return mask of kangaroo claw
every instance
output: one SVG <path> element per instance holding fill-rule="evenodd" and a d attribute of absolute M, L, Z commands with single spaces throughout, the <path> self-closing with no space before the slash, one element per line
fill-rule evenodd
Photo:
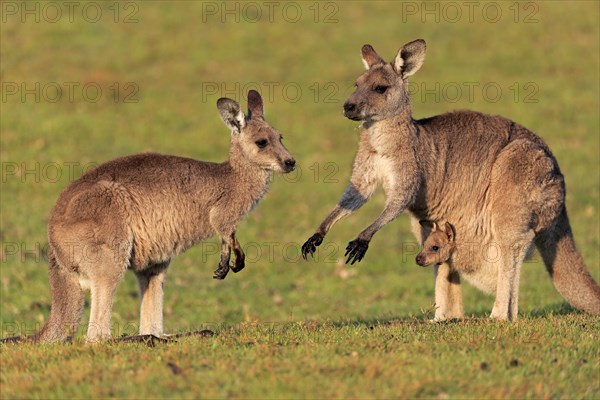
<path fill-rule="evenodd" d="M 236 257 L 235 261 L 233 266 L 231 266 L 231 270 L 235 273 L 237 273 L 241 271 L 245 266 L 245 262 L 243 257 Z"/>
<path fill-rule="evenodd" d="M 310 237 L 302 246 L 302 255 L 305 260 L 307 260 L 308 255 L 309 255 L 313 256 L 316 251 L 316 248 L 322 243 L 323 239 L 323 235 L 320 233 L 316 233 Z"/>
<path fill-rule="evenodd" d="M 213 278 L 222 280 L 226 277 L 228 273 L 230 268 L 229 265 L 225 264 L 226 265 L 219 265 L 219 266 L 214 272 Z"/>
<path fill-rule="evenodd" d="M 346 248 L 346 252 L 344 256 L 347 256 L 346 264 L 350 263 L 352 266 L 356 262 L 360 262 L 363 258 L 368 248 L 369 242 L 361 239 L 357 239 L 350 242 Z"/>

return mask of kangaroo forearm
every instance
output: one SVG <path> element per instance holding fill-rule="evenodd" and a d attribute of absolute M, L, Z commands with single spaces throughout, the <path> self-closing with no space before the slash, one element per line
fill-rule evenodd
<path fill-rule="evenodd" d="M 384 226 L 399 216 L 406 207 L 406 206 L 393 204 L 395 205 L 388 204 L 380 215 L 371 225 L 361 232 L 358 238 L 362 240 L 370 241 L 376 232 L 377 232 Z"/>
<path fill-rule="evenodd" d="M 364 205 L 372 194 L 376 185 L 367 185 L 363 184 L 363 187 L 359 189 L 352 183 L 350 183 L 344 192 L 342 196 L 338 202 L 338 207 L 352 212 L 358 209 Z"/>
<path fill-rule="evenodd" d="M 332 211 L 321 224 L 319 227 L 318 232 L 325 236 L 325 235 L 333 225 L 343 218 L 350 214 L 364 205 L 374 190 L 374 188 L 369 187 L 372 186 L 363 184 L 362 190 L 358 190 L 354 183 L 351 182 L 347 187 L 341 197 L 338 203 Z"/>
<path fill-rule="evenodd" d="M 346 216 L 351 214 L 351 210 L 341 207 L 338 204 L 320 225 L 317 231 L 319 233 L 323 236 L 325 236 L 333 225 Z"/>
<path fill-rule="evenodd" d="M 384 190 L 386 193 L 387 200 L 385 208 L 377 219 L 359 235 L 359 239 L 370 241 L 374 234 L 384 226 L 399 216 L 410 204 L 414 202 L 420 183 L 419 176 L 408 174 L 399 179 L 390 179 L 384 180 Z"/>
<path fill-rule="evenodd" d="M 222 240 L 221 250 L 220 255 L 220 261 L 219 265 L 222 266 L 229 265 L 231 250 L 231 248 L 229 244 L 224 240 Z"/>

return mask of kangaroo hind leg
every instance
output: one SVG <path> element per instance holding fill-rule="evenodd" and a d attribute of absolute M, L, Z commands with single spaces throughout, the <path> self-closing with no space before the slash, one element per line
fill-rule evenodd
<path fill-rule="evenodd" d="M 124 275 L 129 264 L 131 246 L 110 246 L 103 243 L 102 244 L 90 245 L 87 258 L 88 260 L 85 267 L 90 284 L 91 294 L 91 304 L 90 319 L 87 334 L 87 341 L 96 341 L 110 338 L 111 335 L 110 324 L 114 295 L 117 288 Z"/>
<path fill-rule="evenodd" d="M 436 307 L 434 321 L 441 321 L 451 319 L 462 319 L 464 316 L 463 310 L 462 293 L 460 283 L 460 277 L 457 271 L 452 269 L 447 263 L 434 266 L 435 284 L 435 305 Z"/>
<path fill-rule="evenodd" d="M 52 299 L 50 315 L 46 323 L 40 332 L 30 338 L 35 341 L 64 341 L 70 336 L 74 336 L 80 323 L 84 306 L 84 293 L 76 273 L 59 264 L 51 247 L 48 254 L 49 262 L 49 276 Z"/>
<path fill-rule="evenodd" d="M 546 150 L 538 144 L 525 139 L 520 139 L 512 142 L 503 149 L 495 162 L 492 173 L 493 178 L 490 189 L 493 241 L 488 248 L 487 261 L 495 265 L 497 273 L 496 298 L 491 317 L 502 320 L 516 320 L 518 311 L 518 296 L 521 266 L 533 244 L 536 230 L 551 220 L 562 200 L 560 193 L 561 177 L 553 160 Z M 550 191 L 551 187 L 559 191 Z"/>
<path fill-rule="evenodd" d="M 152 335 L 159 336 L 163 335 L 163 287 L 169 263 L 169 262 L 158 264 L 142 271 L 136 271 L 136 275 L 139 287 L 141 300 L 140 315 L 140 322 L 139 335 Z"/>

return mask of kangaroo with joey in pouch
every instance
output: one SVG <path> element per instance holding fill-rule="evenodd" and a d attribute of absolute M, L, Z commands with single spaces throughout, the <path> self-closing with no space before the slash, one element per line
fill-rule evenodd
<path fill-rule="evenodd" d="M 338 221 L 361 207 L 381 183 L 386 196 L 385 208 L 377 219 L 347 245 L 347 263 L 353 264 L 362 260 L 375 233 L 405 210 L 410 213 L 414 232 L 420 242 L 425 238 L 418 220 L 452 221 L 462 242 L 474 246 L 454 248 L 452 258 L 453 269 L 435 267 L 435 288 L 444 296 L 436 294 L 436 319 L 462 318 L 462 307 L 455 306 L 461 297 L 460 282 L 461 276 L 480 289 L 496 295 L 491 317 L 502 320 L 515 320 L 518 312 L 518 293 L 521 264 L 534 246 L 538 248 L 556 289 L 572 306 L 592 314 L 600 315 L 600 288 L 590 275 L 575 245 L 565 206 L 565 183 L 557 161 L 544 141 L 530 130 L 506 118 L 469 111 L 457 111 L 419 120 L 413 120 L 408 80 L 424 63 L 426 42 L 420 39 L 404 45 L 391 62 L 385 62 L 369 44 L 362 47 L 362 60 L 367 70 L 356 79 L 356 89 L 344 105 L 344 116 L 355 121 L 362 121 L 350 182 L 336 206 L 302 247 L 304 259 L 314 253 L 331 227 Z"/>
<path fill-rule="evenodd" d="M 272 179 L 272 172 L 290 173 L 295 167 L 295 160 L 281 142 L 283 136 L 264 120 L 263 101 L 258 91 L 248 91 L 248 112 L 246 116 L 236 101 L 226 98 L 219 99 L 217 104 L 222 120 L 231 130 L 229 159 L 221 164 L 174 156 L 148 153 L 123 157 L 102 164 L 71 183 L 61 194 L 50 216 L 48 227 L 49 251 L 49 273 L 52 301 L 49 319 L 41 331 L 29 338 L 38 341 L 63 341 L 79 326 L 84 304 L 84 290 L 91 290 L 91 308 L 86 340 L 93 341 L 110 337 L 110 320 L 114 294 L 127 269 L 134 271 L 138 281 L 141 299 L 139 335 L 163 336 L 163 285 L 169 264 L 173 257 L 199 242 L 217 234 L 222 241 L 220 261 L 214 277 L 222 280 L 230 269 L 237 272 L 244 268 L 244 253 L 236 237 L 236 225 L 264 196 Z M 235 259 L 230 267 L 231 251 Z"/>

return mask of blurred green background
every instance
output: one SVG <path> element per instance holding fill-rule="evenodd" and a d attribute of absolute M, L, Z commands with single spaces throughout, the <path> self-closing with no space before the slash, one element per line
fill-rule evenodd
<path fill-rule="evenodd" d="M 415 119 L 464 108 L 509 117 L 536 132 L 547 141 L 559 162 L 568 186 L 567 202 L 576 241 L 593 276 L 600 281 L 599 184 L 599 3 L 585 1 L 553 2 L 399 2 L 377 1 L 320 2 L 230 2 L 173 1 L 75 2 L 72 8 L 60 2 L 3 2 L 2 6 L 0 68 L 2 96 L 0 118 L 2 264 L 0 274 L 2 335 L 6 336 L 16 328 L 34 329 L 48 317 L 50 298 L 44 254 L 47 218 L 59 193 L 89 167 L 123 155 L 151 151 L 222 162 L 228 156 L 229 132 L 218 116 L 215 103 L 222 96 L 234 98 L 245 107 L 247 89 L 259 89 L 265 98 L 266 119 L 283 133 L 286 145 L 300 165 L 296 174 L 276 177 L 270 191 L 254 212 L 239 225 L 238 236 L 248 255 L 247 269 L 220 282 L 211 278 L 219 259 L 215 239 L 195 247 L 172 262 L 165 288 L 165 330 L 174 333 L 213 324 L 236 324 L 244 321 L 387 320 L 429 316 L 433 299 L 433 271 L 417 267 L 413 259 L 418 251 L 405 214 L 376 234 L 364 261 L 352 269 L 343 265 L 343 248 L 382 211 L 384 198 L 380 191 L 362 210 L 335 226 L 318 253 L 318 262 L 300 260 L 299 248 L 333 207 L 346 185 L 357 141 L 357 124 L 341 116 L 342 103 L 352 93 L 354 80 L 363 70 L 359 48 L 368 42 L 389 61 L 403 44 L 420 37 L 429 44 L 425 64 L 411 80 Z M 563 299 L 556 293 L 537 255 L 522 270 L 520 310 L 524 315 L 543 315 L 562 308 Z M 131 332 L 137 323 L 139 303 L 134 275 L 128 273 L 117 294 L 113 315 L 115 333 Z M 464 284 L 466 314 L 485 317 L 491 310 L 494 299 Z"/>

